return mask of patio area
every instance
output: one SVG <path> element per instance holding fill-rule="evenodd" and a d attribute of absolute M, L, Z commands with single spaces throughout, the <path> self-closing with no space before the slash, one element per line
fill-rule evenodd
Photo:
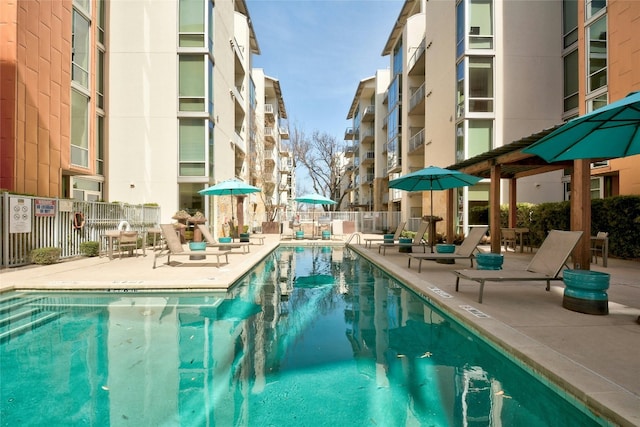
<path fill-rule="evenodd" d="M 478 283 L 461 281 L 459 292 L 455 292 L 455 269 L 470 268 L 467 260 L 451 265 L 425 261 L 419 274 L 415 265 L 407 269 L 407 254 L 388 249 L 386 256 L 379 255 L 375 244 L 369 249 L 354 240 L 353 248 L 435 304 L 457 315 L 468 326 L 524 360 L 537 371 L 543 372 L 560 385 L 585 401 L 596 411 L 620 425 L 640 425 L 640 381 L 637 374 L 640 370 L 640 326 L 637 322 L 640 311 L 640 262 L 610 258 L 607 269 L 600 264 L 591 266 L 592 270 L 605 272 L 612 275 L 608 292 L 610 314 L 602 316 L 583 314 L 562 308 L 563 282 L 552 283 L 550 292 L 546 292 L 544 282 L 488 283 L 485 288 L 483 304 L 477 303 Z M 249 254 L 236 254 L 229 257 L 229 264 L 216 269 L 215 262 L 188 261 L 179 266 L 162 266 L 152 270 L 153 256 L 149 250 L 145 256 L 109 260 L 105 257 L 82 258 L 48 266 L 31 266 L 0 271 L 0 292 L 12 289 L 136 290 L 153 289 L 226 289 L 281 242 L 278 235 L 266 235 L 265 244 L 254 246 Z M 533 254 L 508 251 L 505 255 L 504 268 L 525 268 Z M 322 241 L 286 241 L 282 244 L 309 244 L 322 245 Z M 480 249 L 490 251 L 487 246 Z"/>

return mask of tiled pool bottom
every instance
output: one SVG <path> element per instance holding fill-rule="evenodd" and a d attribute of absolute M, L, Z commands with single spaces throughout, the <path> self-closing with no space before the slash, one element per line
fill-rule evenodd
<path fill-rule="evenodd" d="M 44 318 L 43 324 L 21 326 L 17 318 L 8 322 L 15 331 L 6 335 L 1 348 L 0 420 L 8 425 L 184 425 L 265 426 L 374 425 L 393 426 L 418 425 L 536 425 L 599 425 L 597 421 L 566 401 L 478 339 L 360 257 L 348 251 L 317 247 L 313 248 L 281 248 L 265 260 L 227 294 L 92 294 L 30 293 L 21 298 L 29 322 Z M 7 310 L 15 315 L 22 309 Z"/>

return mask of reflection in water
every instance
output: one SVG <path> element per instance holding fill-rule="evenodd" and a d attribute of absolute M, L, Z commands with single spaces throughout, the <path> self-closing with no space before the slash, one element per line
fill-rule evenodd
<path fill-rule="evenodd" d="M 34 325 L 28 333 L 15 333 L 2 343 L 2 420 L 10 425 L 60 424 L 91 425 L 220 425 L 224 426 L 285 425 L 483 426 L 490 425 L 590 425 L 593 421 L 460 326 L 348 249 L 312 247 L 301 250 L 280 247 L 226 294 L 44 294 L 33 297 L 16 297 L 35 313 L 64 313 L 45 323 Z M 33 406 L 53 408 L 49 411 L 32 411 Z"/>

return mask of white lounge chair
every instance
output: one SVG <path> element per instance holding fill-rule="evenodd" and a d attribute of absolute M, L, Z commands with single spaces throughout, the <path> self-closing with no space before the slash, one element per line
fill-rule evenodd
<path fill-rule="evenodd" d="M 221 243 L 214 238 L 211 234 L 208 228 L 203 224 L 197 224 L 197 226 L 207 244 L 207 247 L 214 248 L 225 249 L 232 250 L 230 249 L 243 248 L 243 253 L 247 253 L 250 251 L 250 247 L 251 243 L 247 242 L 239 242 Z"/>
<path fill-rule="evenodd" d="M 535 281 L 546 281 L 546 291 L 550 291 L 550 280 L 563 280 L 558 275 L 565 265 L 568 258 L 582 236 L 582 231 L 567 231 L 551 230 L 525 270 L 475 270 L 467 269 L 454 271 L 456 278 L 455 289 L 458 293 L 460 278 L 480 283 L 478 302 L 482 304 L 483 291 L 485 282 Z"/>
<path fill-rule="evenodd" d="M 424 235 L 427 231 L 429 224 L 428 222 L 422 221 L 415 235 L 411 244 L 399 243 L 383 243 L 378 246 L 378 252 L 382 251 L 383 255 L 386 255 L 386 249 L 390 248 L 410 246 L 414 248 L 422 247 L 424 253 L 425 252 L 427 246 L 425 238 L 424 240 Z"/>
<path fill-rule="evenodd" d="M 418 262 L 418 272 L 421 273 L 422 260 L 432 260 L 465 259 L 469 259 L 471 263 L 471 267 L 473 267 L 474 252 L 477 248 L 488 229 L 488 227 L 473 227 L 469 232 L 468 236 L 464 240 L 461 245 L 456 247 L 456 250 L 452 253 L 426 253 L 410 254 L 408 258 L 408 267 L 410 268 L 412 259 L 416 259 Z"/>
<path fill-rule="evenodd" d="M 167 256 L 167 264 L 171 266 L 170 261 L 171 256 L 215 256 L 217 259 L 217 266 L 220 267 L 220 257 L 224 257 L 227 264 L 228 264 L 228 255 L 231 251 L 188 251 L 184 249 L 177 234 L 175 229 L 172 224 L 161 224 L 160 227 L 167 247 L 162 249 L 158 252 L 154 252 L 154 260 L 153 267 L 155 270 L 157 259 L 163 256 Z"/>
<path fill-rule="evenodd" d="M 398 243 L 399 239 L 401 236 L 402 231 L 404 230 L 406 223 L 407 222 L 403 221 L 398 224 L 393 237 L 393 243 Z M 383 243 L 385 242 L 384 238 L 380 238 L 376 237 L 377 238 L 368 238 L 364 239 L 365 241 L 365 247 L 367 248 L 371 248 L 372 243 Z"/>

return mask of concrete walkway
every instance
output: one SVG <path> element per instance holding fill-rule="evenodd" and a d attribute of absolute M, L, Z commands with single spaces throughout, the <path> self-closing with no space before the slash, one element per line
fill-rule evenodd
<path fill-rule="evenodd" d="M 370 250 L 354 241 L 353 249 L 374 262 L 436 305 L 455 315 L 471 328 L 475 329 L 553 380 L 585 402 L 595 411 L 619 425 L 640 426 L 640 326 L 636 322 L 640 313 L 640 262 L 609 259 L 608 269 L 594 264 L 591 269 L 611 274 L 609 294 L 609 315 L 599 316 L 573 312 L 562 307 L 563 282 L 552 283 L 551 292 L 545 292 L 544 282 L 486 283 L 482 305 L 477 302 L 478 284 L 461 280 L 460 292 L 455 292 L 454 269 L 469 268 L 469 261 L 459 261 L 454 265 L 441 264 L 430 261 L 423 262 L 422 272 L 418 274 L 416 264 L 407 269 L 407 255 L 390 249 L 385 256 L 379 255 L 375 245 Z M 0 271 L 0 292 L 15 289 L 97 290 L 102 289 L 163 289 L 224 290 L 240 278 L 256 263 L 270 253 L 280 242 L 278 235 L 266 235 L 265 245 L 253 245 L 249 254 L 230 254 L 229 264 L 216 267 L 214 260 L 190 261 L 187 256 L 172 259 L 173 266 L 165 265 L 166 257 L 158 259 L 158 268 L 152 269 L 154 254 L 150 250 L 143 256 L 110 260 L 105 257 L 81 258 L 47 266 L 31 266 Z M 508 252 L 505 256 L 504 268 L 525 268 L 533 254 Z M 326 244 L 326 241 L 302 242 L 284 240 L 283 244 Z"/>

